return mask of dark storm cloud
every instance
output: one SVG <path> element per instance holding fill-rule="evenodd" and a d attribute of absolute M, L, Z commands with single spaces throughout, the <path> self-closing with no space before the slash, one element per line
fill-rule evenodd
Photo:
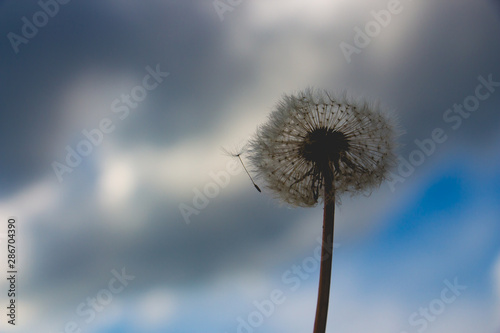
<path fill-rule="evenodd" d="M 411 135 L 424 135 L 436 127 L 450 127 L 443 120 L 444 111 L 456 104 L 462 104 L 467 96 L 474 95 L 479 76 L 486 78 L 491 74 L 494 81 L 500 82 L 500 63 L 496 60 L 500 54 L 500 42 L 493 31 L 498 30 L 498 24 L 478 24 L 475 18 L 482 15 L 480 8 L 468 3 L 459 4 L 452 6 L 437 3 L 435 9 L 428 12 L 425 20 L 408 44 L 408 48 L 396 64 L 405 75 L 400 75 L 397 85 L 407 91 L 402 91 L 402 95 L 408 98 L 414 108 L 407 116 Z M 453 135 L 468 141 L 481 142 L 492 137 L 498 127 L 500 115 L 493 107 L 500 99 L 500 91 L 495 91 L 486 101 L 482 102 L 479 109 L 471 115 L 470 119 L 464 119 L 463 127 Z M 438 14 L 447 11 L 447 15 Z"/>
<path fill-rule="evenodd" d="M 2 157 L 7 162 L 1 165 L 3 191 L 15 190 L 45 174 L 52 172 L 50 165 L 56 155 L 60 158 L 66 144 L 71 144 L 71 135 L 62 131 L 60 119 L 65 110 L 56 110 L 55 105 L 61 91 L 76 75 L 87 69 L 97 68 L 110 73 L 131 72 L 141 76 L 146 65 L 161 64 L 162 70 L 171 72 L 171 77 L 162 86 L 161 90 L 148 96 L 148 114 L 135 124 L 124 125 L 123 135 L 116 131 L 123 143 L 142 141 L 152 144 L 162 145 L 174 142 L 187 133 L 202 133 L 205 126 L 215 121 L 213 114 L 219 111 L 216 101 L 225 95 L 236 77 L 243 76 L 244 67 L 231 66 L 229 58 L 225 54 L 216 29 L 208 27 L 216 17 L 203 12 L 206 5 L 180 2 L 143 6 L 138 3 L 121 4 L 73 1 L 61 7 L 58 14 L 49 21 L 28 44 L 19 44 L 19 53 L 15 54 L 6 35 L 10 32 L 21 34 L 22 16 L 29 17 L 41 8 L 36 5 L 6 5 L 1 18 L 1 56 L 2 118 L 0 132 L 2 143 Z M 83 123 L 81 128 L 73 128 L 74 133 L 79 133 L 83 128 Z M 111 95 L 108 100 L 110 104 L 117 95 Z"/>
<path fill-rule="evenodd" d="M 413 7 L 409 4 L 371 43 L 360 55 L 356 55 L 348 66 L 349 74 L 345 76 L 346 83 L 361 86 L 372 93 L 377 92 L 381 100 L 396 110 L 406 134 L 400 139 L 407 145 L 400 150 L 405 154 L 414 149 L 413 140 L 428 138 L 435 127 L 445 128 L 451 142 L 455 140 L 476 144 L 489 139 L 497 132 L 500 116 L 495 107 L 500 99 L 500 90 L 495 91 L 469 118 L 464 120 L 459 131 L 450 131 L 450 124 L 443 120 L 443 113 L 455 104 L 462 104 L 466 97 L 474 94 L 479 75 L 487 78 L 491 73 L 494 81 L 500 82 L 500 64 L 497 60 L 500 56 L 500 41 L 497 37 L 499 30 L 498 22 L 487 20 L 479 25 L 477 18 L 485 15 L 485 10 L 492 6 L 488 3 L 479 5 L 465 1 L 457 1 L 452 4 L 443 2 L 434 3 L 418 16 L 418 23 L 409 23 L 413 29 L 404 28 L 405 34 L 386 52 L 383 60 L 371 51 L 383 37 L 394 29 L 401 29 L 405 22 L 411 21 Z"/>
<path fill-rule="evenodd" d="M 134 209 L 146 208 L 147 214 L 141 216 L 141 220 L 133 221 L 137 226 L 117 230 L 111 227 L 115 223 L 89 198 L 93 191 L 89 188 L 76 197 L 64 201 L 63 208 L 57 216 L 44 216 L 30 231 L 31 247 L 38 249 L 32 256 L 34 274 L 26 278 L 25 293 L 42 298 L 48 293 L 60 295 L 53 299 L 54 305 L 75 302 L 84 295 L 100 289 L 107 280 L 111 270 L 126 267 L 127 271 L 137 277 L 131 292 L 138 293 L 163 285 L 173 288 L 188 288 L 198 283 L 203 283 L 226 272 L 236 271 L 246 266 L 248 270 L 267 265 L 265 257 L 256 262 L 249 249 L 261 249 L 276 241 L 282 234 L 296 226 L 296 222 L 308 212 L 285 209 L 274 209 L 270 211 L 261 208 L 268 206 L 268 199 L 251 191 L 235 197 L 223 196 L 216 199 L 188 226 L 178 212 L 178 207 L 170 199 L 149 197 L 137 198 L 132 205 Z M 234 204 L 235 200 L 246 205 Z"/>
<path fill-rule="evenodd" d="M 159 64 L 172 74 L 158 92 L 149 95 L 147 115 L 136 121 L 123 125 L 123 130 L 114 133 L 125 145 L 140 142 L 161 146 L 175 142 L 187 134 L 203 136 L 221 120 L 216 114 L 230 99 L 237 86 L 240 90 L 255 81 L 252 74 L 260 65 L 255 59 L 239 58 L 227 52 L 223 38 L 227 36 L 233 21 L 220 22 L 210 6 L 204 3 L 189 4 L 181 2 L 143 6 L 135 3 L 126 3 L 123 8 L 117 4 L 72 2 L 61 7 L 59 12 L 27 45 L 21 44 L 19 54 L 14 53 L 7 38 L 1 40 L 2 73 L 1 77 L 3 117 L 0 130 L 1 140 L 10 143 L 2 146 L 2 155 L 8 163 L 1 163 L 3 191 L 16 189 L 40 176 L 51 172 L 50 165 L 55 156 L 62 155 L 65 145 L 71 143 L 71 138 L 61 132 L 59 119 L 63 110 L 55 110 L 54 105 L 60 91 L 74 74 L 93 66 L 112 72 L 131 71 L 140 76 L 146 65 Z M 385 90 L 380 92 L 391 105 L 397 107 L 404 125 L 408 128 L 408 138 L 422 137 L 435 127 L 442 125 L 442 113 L 454 103 L 460 103 L 475 87 L 477 76 L 492 74 L 497 80 L 500 76 L 500 66 L 497 60 L 500 53 L 500 44 L 492 31 L 499 30 L 494 26 L 478 25 L 472 12 L 480 10 L 466 2 L 453 5 L 436 3 L 434 10 L 428 10 L 422 20 L 396 48 L 381 65 L 370 58 L 370 49 L 366 50 L 334 79 L 346 78 L 345 85 L 360 82 Z M 20 32 L 22 15 L 29 17 L 40 8 L 35 4 L 17 5 L 4 3 L 0 36 L 6 36 L 8 32 Z M 476 112 L 473 121 L 466 122 L 467 130 L 459 132 L 470 140 L 487 137 L 497 124 L 499 116 L 497 112 Z M 257 53 L 266 42 L 263 38 L 254 47 Z M 387 29 L 398 29 L 394 21 Z M 402 12 L 399 18 L 403 21 L 408 13 Z M 484 103 L 494 103 L 496 96 Z M 110 102 L 117 96 L 109 96 Z M 74 130 L 77 134 L 83 126 Z"/>

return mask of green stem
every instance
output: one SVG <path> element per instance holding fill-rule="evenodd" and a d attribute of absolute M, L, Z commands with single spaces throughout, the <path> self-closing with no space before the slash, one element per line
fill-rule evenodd
<path fill-rule="evenodd" d="M 324 179 L 325 183 L 324 190 L 324 207 L 323 224 L 322 243 L 321 260 L 320 273 L 316 314 L 313 333 L 324 333 L 326 328 L 329 300 L 333 250 L 334 228 L 335 196 L 335 191 L 333 187 L 334 176 L 333 172 L 325 172 Z"/>

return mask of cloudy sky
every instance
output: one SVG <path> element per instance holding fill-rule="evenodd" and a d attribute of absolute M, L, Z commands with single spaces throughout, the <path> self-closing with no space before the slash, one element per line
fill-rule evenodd
<path fill-rule="evenodd" d="M 375 101 L 397 115 L 404 133 L 400 138 L 399 165 L 393 172 L 394 178 L 368 196 L 344 197 L 336 212 L 335 254 L 327 332 L 488 332 L 500 333 L 500 83 L 500 4 L 497 0 L 384 1 L 322 0 L 172 1 L 107 0 L 103 1 L 58 0 L 24 1 L 0 0 L 0 148 L 0 306 L 0 332 L 185 332 L 252 333 L 312 331 L 319 273 L 316 256 L 322 221 L 322 207 L 293 209 L 279 204 L 268 190 L 258 194 L 240 166 L 221 153 L 221 146 L 232 150 L 244 145 L 283 95 L 312 86 Z M 8 325 L 7 219 L 16 218 L 16 326 Z"/>

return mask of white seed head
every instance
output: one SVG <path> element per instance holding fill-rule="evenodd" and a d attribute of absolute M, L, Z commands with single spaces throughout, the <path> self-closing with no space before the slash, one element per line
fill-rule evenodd
<path fill-rule="evenodd" d="M 249 158 L 257 173 L 266 183 L 267 187 L 275 193 L 280 200 L 293 206 L 315 206 L 320 198 L 324 200 L 324 173 L 330 171 L 334 174 L 333 186 L 337 199 L 339 194 L 346 193 L 355 194 L 369 190 L 380 185 L 395 162 L 397 127 L 395 119 L 387 114 L 380 111 L 378 107 L 350 99 L 345 96 L 335 97 L 325 91 L 308 89 L 295 95 L 285 95 L 269 117 L 269 121 L 258 129 L 249 146 Z"/>

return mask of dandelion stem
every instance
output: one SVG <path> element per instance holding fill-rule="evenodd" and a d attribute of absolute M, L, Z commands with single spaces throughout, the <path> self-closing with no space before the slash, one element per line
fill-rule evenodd
<path fill-rule="evenodd" d="M 316 313 L 313 333 L 324 333 L 326 329 L 327 318 L 329 302 L 333 250 L 334 228 L 335 196 L 335 189 L 333 188 L 334 174 L 330 169 L 328 172 L 324 172 L 324 205 L 323 226 L 322 241 L 321 262 Z"/>

